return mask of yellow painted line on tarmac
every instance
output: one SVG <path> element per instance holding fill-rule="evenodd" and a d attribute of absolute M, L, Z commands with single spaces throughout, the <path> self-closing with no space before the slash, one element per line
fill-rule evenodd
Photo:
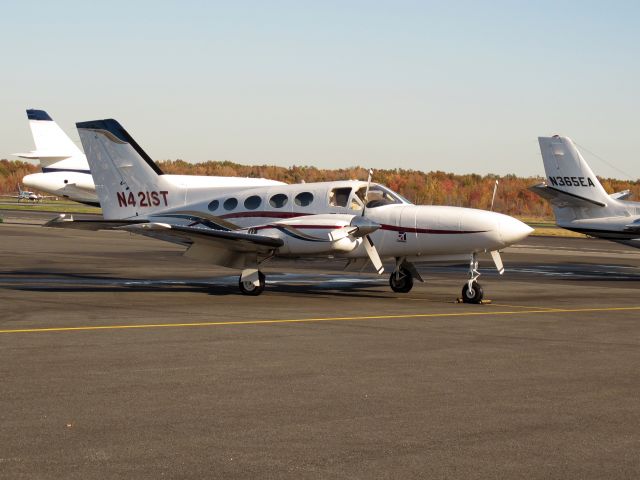
<path fill-rule="evenodd" d="M 562 313 L 616 312 L 640 311 L 640 306 L 625 307 L 581 308 L 572 309 L 566 308 L 558 308 L 542 310 L 494 311 L 412 314 L 377 315 L 367 316 L 333 317 L 289 319 L 254 320 L 210 322 L 177 323 L 155 324 L 113 325 L 79 326 L 75 327 L 50 327 L 0 330 L 0 334 L 60 332 L 78 331 L 113 330 L 136 329 L 171 328 L 198 327 L 229 326 L 238 325 L 259 325 L 326 322 L 408 319 L 460 317 L 537 314 Z"/>
<path fill-rule="evenodd" d="M 551 307 L 542 307 L 522 305 L 517 305 L 505 304 L 501 303 L 499 304 L 495 304 L 491 303 L 493 304 L 488 304 L 494 307 L 502 307 L 515 308 L 532 309 L 536 309 L 546 311 L 550 310 L 554 310 L 557 308 Z"/>

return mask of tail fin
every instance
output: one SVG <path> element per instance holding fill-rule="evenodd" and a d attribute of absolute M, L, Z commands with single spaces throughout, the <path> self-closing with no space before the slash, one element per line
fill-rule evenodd
<path fill-rule="evenodd" d="M 611 198 L 606 192 L 593 172 L 580 153 L 571 139 L 567 137 L 554 136 L 538 138 L 547 180 L 547 189 L 557 193 L 568 200 L 572 198 L 582 205 L 589 204 L 593 206 L 604 207 L 611 203 Z"/>
<path fill-rule="evenodd" d="M 162 171 L 117 121 L 112 119 L 90 121 L 76 123 L 89 164 L 105 219 L 124 219 L 152 214 L 180 204 L 183 196 L 181 188 L 173 185 L 163 177 Z"/>
<path fill-rule="evenodd" d="M 89 167 L 85 156 L 82 152 L 49 115 L 44 110 L 28 109 L 27 114 L 36 150 L 26 153 L 18 153 L 14 155 L 24 158 L 39 160 L 43 173 L 55 171 L 75 171 L 83 173 L 89 173 Z"/>

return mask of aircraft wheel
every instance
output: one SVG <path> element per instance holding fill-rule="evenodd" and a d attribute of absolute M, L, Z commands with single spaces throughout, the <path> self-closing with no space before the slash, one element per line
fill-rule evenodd
<path fill-rule="evenodd" d="M 408 293 L 412 289 L 413 285 L 413 276 L 407 269 L 401 268 L 398 275 L 396 275 L 396 272 L 392 272 L 389 279 L 389 283 L 392 290 L 397 293 Z"/>
<path fill-rule="evenodd" d="M 239 280 L 239 287 L 241 292 L 246 295 L 255 296 L 260 295 L 263 291 L 265 287 L 265 276 L 262 272 L 258 272 L 259 280 L 259 285 L 257 286 L 252 282 Z"/>
<path fill-rule="evenodd" d="M 468 283 L 465 283 L 462 290 L 462 294 L 463 302 L 466 303 L 478 304 L 482 301 L 483 297 L 483 290 L 479 283 L 474 281 L 470 289 Z"/>

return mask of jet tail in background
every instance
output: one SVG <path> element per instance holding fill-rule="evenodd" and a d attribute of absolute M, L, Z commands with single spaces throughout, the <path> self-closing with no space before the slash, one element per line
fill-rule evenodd
<path fill-rule="evenodd" d="M 580 153 L 571 139 L 567 137 L 553 136 L 555 137 L 539 137 L 539 143 L 547 179 L 547 185 L 550 189 L 583 202 L 590 203 L 595 206 L 605 207 L 611 199 L 604 189 L 595 175 Z"/>
<path fill-rule="evenodd" d="M 620 195 L 609 195 L 605 190 L 570 138 L 558 136 L 538 138 L 546 175 L 546 182 L 529 188 L 552 204 L 557 221 L 562 223 L 585 218 L 599 217 L 616 214 L 620 197 L 624 197 L 626 192 L 620 192 Z"/>
<path fill-rule="evenodd" d="M 17 153 L 13 155 L 23 158 L 39 160 L 43 173 L 58 171 L 73 171 L 83 173 L 89 173 L 88 163 L 84 154 L 55 122 L 45 110 L 27 109 L 27 115 L 36 150 L 25 153 Z"/>
<path fill-rule="evenodd" d="M 76 123 L 94 180 L 97 193 L 105 219 L 126 219 L 145 216 L 172 207 L 179 206 L 185 202 L 183 189 L 172 184 L 163 175 L 162 171 L 117 121 L 112 119 L 106 119 Z"/>

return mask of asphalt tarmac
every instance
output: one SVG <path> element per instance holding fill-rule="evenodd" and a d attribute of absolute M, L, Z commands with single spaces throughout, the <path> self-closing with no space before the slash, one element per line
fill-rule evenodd
<path fill-rule="evenodd" d="M 44 216 L 7 217 L 0 228 L 0 478 L 68 478 L 394 478 L 639 478 L 640 467 L 640 251 L 595 239 L 532 238 L 502 254 L 507 272 L 499 278 L 487 257 L 483 262 L 481 282 L 491 305 L 455 304 L 466 276 L 466 266 L 420 268 L 426 280 L 407 294 L 392 293 L 385 276 L 343 274 L 340 262 L 277 262 L 266 268 L 267 288 L 260 297 L 244 297 L 237 291 L 237 273 L 181 257 L 182 248 L 121 232 L 74 232 L 39 227 Z"/>

